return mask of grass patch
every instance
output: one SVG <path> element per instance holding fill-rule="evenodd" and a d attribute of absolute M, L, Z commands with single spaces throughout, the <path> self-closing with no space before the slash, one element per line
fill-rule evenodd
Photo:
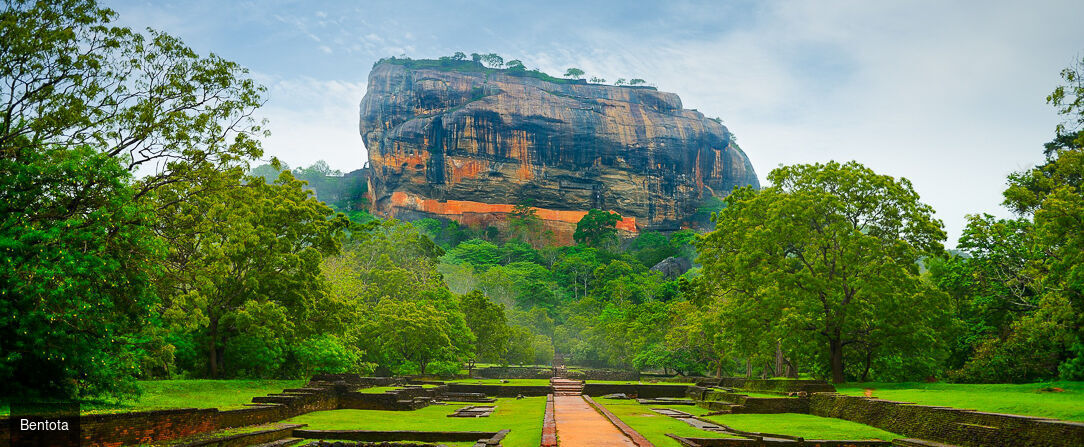
<path fill-rule="evenodd" d="M 780 414 L 729 414 L 706 417 L 708 419 L 738 430 L 746 431 L 800 436 L 809 439 L 858 440 L 865 439 L 871 439 L 890 440 L 904 437 L 877 428 L 841 419 L 821 417 L 807 414 L 789 413 Z"/>
<path fill-rule="evenodd" d="M 549 379 L 463 379 L 461 380 L 453 380 L 445 382 L 447 383 L 470 384 L 485 385 L 495 385 L 518 386 L 549 386 L 550 382 Z M 507 383 L 502 383 L 502 380 L 509 382 Z"/>
<path fill-rule="evenodd" d="M 865 389 L 872 389 L 874 397 L 885 399 L 982 411 L 1047 417 L 1080 422 L 1084 421 L 1084 382 L 1058 381 L 1030 384 L 961 384 L 939 383 L 851 383 L 835 386 L 841 394 L 863 396 Z M 1039 390 L 1059 388 L 1062 392 L 1047 392 Z"/>
<path fill-rule="evenodd" d="M 180 408 L 207 408 L 230 409 L 242 408 L 254 397 L 280 392 L 285 389 L 303 387 L 306 380 L 158 380 L 138 382 L 143 394 L 138 399 L 118 401 L 90 400 L 81 402 L 81 410 L 84 414 L 128 412 Z M 5 405 L 0 408 L 0 415 L 7 415 L 11 410 Z"/>
<path fill-rule="evenodd" d="M 318 430 L 411 430 L 434 431 L 498 431 L 502 429 L 512 430 L 501 444 L 507 447 L 535 447 L 540 444 L 542 424 L 545 411 L 546 397 L 529 397 L 522 399 L 501 398 L 495 404 L 498 409 L 488 418 L 452 418 L 446 416 L 467 405 L 435 405 L 412 411 L 348 410 L 337 410 L 308 413 L 282 422 L 309 424 L 309 429 Z"/>
<path fill-rule="evenodd" d="M 596 398 L 595 401 L 603 405 L 629 426 L 638 432 L 655 445 L 661 447 L 678 447 L 682 445 L 664 434 L 671 433 L 684 437 L 712 438 L 731 437 L 717 433 L 697 429 L 679 420 L 653 412 L 650 408 L 666 408 L 665 406 L 655 405 L 642 405 L 633 400 Z M 692 406 L 675 406 L 671 409 L 701 416 L 710 410 Z"/>

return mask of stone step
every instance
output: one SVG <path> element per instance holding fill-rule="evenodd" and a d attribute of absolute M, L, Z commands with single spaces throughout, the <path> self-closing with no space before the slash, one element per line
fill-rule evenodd
<path fill-rule="evenodd" d="M 257 403 L 273 403 L 288 404 L 298 400 L 298 396 L 280 396 L 271 395 L 267 396 L 260 396 L 252 398 L 252 402 Z"/>
<path fill-rule="evenodd" d="M 290 437 L 257 445 L 253 447 L 284 447 L 294 445 L 294 444 L 305 440 L 302 438 Z"/>
<path fill-rule="evenodd" d="M 899 438 L 892 441 L 892 446 L 907 447 L 958 447 L 954 445 L 914 438 Z"/>
<path fill-rule="evenodd" d="M 202 433 L 179 439 L 169 441 L 159 444 L 150 444 L 151 446 L 188 447 L 197 447 L 227 445 L 261 445 L 291 437 L 295 429 L 307 426 L 306 424 L 294 424 L 272 423 L 248 427 L 252 429 L 238 434 L 235 429 L 228 429 Z"/>

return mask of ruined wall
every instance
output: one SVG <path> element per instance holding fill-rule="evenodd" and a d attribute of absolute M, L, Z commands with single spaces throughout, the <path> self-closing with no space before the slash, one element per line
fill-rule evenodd
<path fill-rule="evenodd" d="M 810 396 L 810 413 L 819 416 L 840 418 L 876 427 L 884 430 L 909 436 L 967 447 L 1043 446 L 1058 447 L 1080 446 L 1084 437 L 1084 423 L 1062 421 L 1026 416 L 990 413 L 943 407 L 921 405 L 830 393 L 818 393 Z"/>

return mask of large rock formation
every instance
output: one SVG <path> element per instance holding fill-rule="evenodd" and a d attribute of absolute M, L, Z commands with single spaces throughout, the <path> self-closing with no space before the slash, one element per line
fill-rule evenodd
<path fill-rule="evenodd" d="M 726 127 L 694 110 L 683 109 L 678 95 L 649 88 L 599 85 L 482 69 L 465 63 L 449 68 L 413 68 L 401 62 L 379 62 L 370 73 L 367 92 L 360 105 L 360 131 L 368 150 L 370 166 L 369 196 L 373 214 L 403 218 L 444 217 L 476 226 L 502 226 L 503 217 L 517 204 L 530 202 L 560 242 L 569 243 L 576 223 L 591 207 L 620 213 L 625 219 L 618 227 L 633 232 L 645 229 L 669 230 L 693 226 L 698 206 L 710 196 L 722 197 L 735 187 L 759 184 L 752 167 Z"/>

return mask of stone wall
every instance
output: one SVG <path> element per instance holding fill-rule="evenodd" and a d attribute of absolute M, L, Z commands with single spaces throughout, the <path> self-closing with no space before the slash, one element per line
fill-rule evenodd
<path fill-rule="evenodd" d="M 694 445 L 700 447 L 753 447 L 776 446 L 831 447 L 889 447 L 894 444 L 887 441 L 865 440 L 821 440 L 807 439 L 800 442 L 789 439 L 761 439 L 739 438 L 685 438 L 668 434 L 672 438 L 676 440 L 683 445 Z"/>
<path fill-rule="evenodd" d="M 810 403 L 808 397 L 787 397 L 781 396 L 776 398 L 766 397 L 750 397 L 739 392 L 727 392 L 715 389 L 707 389 L 699 387 L 691 387 L 696 389 L 691 391 L 688 395 L 697 401 L 698 406 L 715 411 L 728 410 L 732 413 L 761 414 L 782 413 L 810 413 Z"/>
<path fill-rule="evenodd" d="M 475 376 L 479 378 L 498 379 L 548 379 L 552 377 L 552 369 L 548 368 L 534 367 L 518 367 L 510 366 L 508 367 L 490 367 L 480 368 L 475 370 Z"/>
<path fill-rule="evenodd" d="M 294 437 L 309 439 L 327 439 L 376 442 L 385 441 L 453 442 L 476 442 L 480 440 L 487 440 L 497 437 L 502 432 L 452 431 L 382 431 L 360 430 L 318 430 L 296 429 L 292 432 Z"/>
<path fill-rule="evenodd" d="M 174 439 L 217 429 L 219 411 L 214 409 L 192 409 L 165 410 L 115 414 L 89 415 L 80 417 L 82 444 L 89 446 L 116 446 L 147 443 L 151 441 Z M 2 425 L 7 426 L 6 422 Z"/>
<path fill-rule="evenodd" d="M 452 383 L 447 384 L 447 391 L 455 393 L 482 393 L 488 396 L 503 397 L 515 397 L 519 395 L 528 396 L 545 396 L 553 392 L 552 387 L 547 385 L 531 386 L 513 386 L 470 384 Z"/>
<path fill-rule="evenodd" d="M 658 398 L 662 397 L 673 398 L 680 398 L 686 396 L 687 385 L 653 384 L 611 384 L 585 383 L 582 393 L 591 396 L 602 396 L 610 394 L 621 393 L 628 395 L 635 395 L 640 398 Z"/>
<path fill-rule="evenodd" d="M 803 391 L 808 393 L 821 392 L 836 392 L 835 386 L 823 380 L 797 379 L 749 379 L 737 377 L 707 379 L 696 382 L 698 386 L 706 387 L 717 386 L 729 388 L 739 388 L 747 391 L 760 392 L 771 392 L 786 393 Z"/>
<path fill-rule="evenodd" d="M 566 378 L 577 380 L 621 380 L 636 381 L 640 380 L 640 374 L 636 371 L 605 369 L 580 369 L 578 370 L 571 370 L 566 373 Z"/>
<path fill-rule="evenodd" d="M 819 393 L 810 396 L 810 413 L 818 416 L 840 418 L 880 428 L 884 430 L 909 436 L 968 447 L 1053 446 L 1081 446 L 1084 439 L 1084 423 L 1063 421 L 1025 416 L 989 413 L 942 407 L 922 405 L 830 393 Z"/>

